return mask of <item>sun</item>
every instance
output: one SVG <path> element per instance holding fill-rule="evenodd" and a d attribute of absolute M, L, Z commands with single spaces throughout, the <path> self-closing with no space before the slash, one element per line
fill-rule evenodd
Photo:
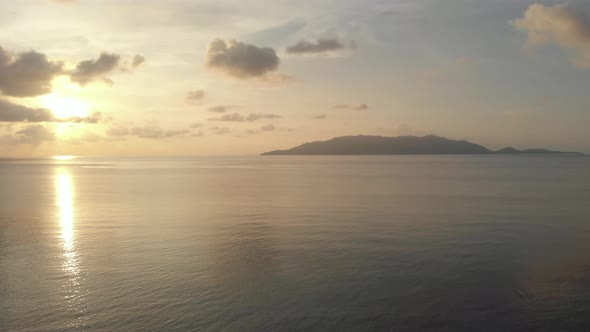
<path fill-rule="evenodd" d="M 57 94 L 49 94 L 51 95 L 44 96 L 40 98 L 40 102 L 41 106 L 46 108 L 50 110 L 56 117 L 64 119 L 72 117 L 84 117 L 88 116 L 91 112 L 90 105 L 83 100 Z"/>

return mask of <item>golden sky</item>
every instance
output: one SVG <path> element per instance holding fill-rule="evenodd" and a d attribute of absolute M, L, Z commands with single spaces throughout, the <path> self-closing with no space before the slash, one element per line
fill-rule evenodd
<path fill-rule="evenodd" d="M 0 2 L 0 156 L 15 157 L 62 155 L 110 156 L 165 155 L 233 155 L 254 154 L 336 136 L 364 134 L 389 136 L 434 134 L 455 139 L 464 139 L 493 148 L 512 146 L 519 148 L 544 148 L 590 152 L 590 93 L 590 4 L 583 0 L 569 2 L 494 0 L 390 0 L 323 0 L 277 1 L 182 0 L 160 1 L 150 0 L 22 0 Z"/>

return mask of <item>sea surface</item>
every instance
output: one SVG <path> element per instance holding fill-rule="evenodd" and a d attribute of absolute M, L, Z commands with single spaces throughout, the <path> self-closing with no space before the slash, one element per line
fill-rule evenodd
<path fill-rule="evenodd" d="M 95 159 L 54 160 L 48 159 L 0 160 L 0 331 L 459 331 L 590 331 L 590 156 L 276 156 L 231 158 Z"/>

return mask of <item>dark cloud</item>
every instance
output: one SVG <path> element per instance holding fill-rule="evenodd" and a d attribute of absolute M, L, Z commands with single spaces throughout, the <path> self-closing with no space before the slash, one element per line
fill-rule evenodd
<path fill-rule="evenodd" d="M 103 52 L 96 60 L 86 60 L 79 63 L 74 71 L 71 72 L 70 79 L 74 82 L 82 86 L 95 81 L 101 81 L 110 85 L 113 84 L 112 80 L 106 76 L 118 67 L 120 62 L 120 56 L 116 54 Z"/>
<path fill-rule="evenodd" d="M 50 110 L 41 108 L 30 108 L 25 106 L 12 103 L 0 99 L 0 122 L 50 122 L 54 120 L 54 116 Z"/>
<path fill-rule="evenodd" d="M 314 41 L 302 40 L 292 46 L 286 47 L 286 52 L 290 54 L 314 54 L 330 52 L 338 51 L 346 48 L 343 42 L 337 39 L 320 38 Z"/>
<path fill-rule="evenodd" d="M 237 113 L 233 113 L 231 114 L 226 114 L 219 117 L 208 119 L 211 121 L 234 122 L 251 122 L 256 121 L 262 119 L 277 119 L 281 117 L 281 116 L 275 114 L 255 113 L 250 113 L 249 115 L 245 116 L 241 114 Z"/>
<path fill-rule="evenodd" d="M 50 110 L 42 108 L 32 108 L 22 105 L 16 104 L 0 99 L 0 122 L 62 122 L 85 123 L 98 123 L 102 121 L 102 114 L 99 112 L 94 112 L 86 117 L 57 118 Z"/>
<path fill-rule="evenodd" d="M 209 44 L 206 56 L 206 64 L 209 68 L 220 71 L 233 77 L 241 79 L 247 79 L 255 77 L 262 77 L 268 73 L 275 71 L 279 65 L 279 59 L 274 49 L 267 47 L 259 47 L 234 40 L 225 41 L 221 39 L 217 39 Z"/>
<path fill-rule="evenodd" d="M 327 118 L 326 114 L 321 114 L 319 115 L 313 116 L 312 119 L 317 120 L 323 120 Z"/>
<path fill-rule="evenodd" d="M 30 51 L 12 55 L 0 46 L 0 91 L 5 95 L 17 97 L 31 97 L 50 93 L 52 89 L 51 82 L 57 76 L 63 74 L 63 64 L 60 62 L 53 62 L 48 60 L 46 55 L 34 51 Z"/>
<path fill-rule="evenodd" d="M 555 44 L 571 52 L 569 62 L 581 68 L 590 68 L 590 20 L 587 15 L 583 12 L 570 7 L 565 4 L 552 6 L 546 6 L 538 3 L 529 6 L 525 12 L 523 17 L 512 22 L 516 28 L 527 32 L 528 38 L 524 48 L 532 49 L 549 44 Z"/>
<path fill-rule="evenodd" d="M 189 128 L 196 129 L 201 128 L 203 125 L 200 123 L 194 123 L 190 125 Z"/>
<path fill-rule="evenodd" d="M 363 104 L 356 105 L 346 104 L 338 104 L 333 106 L 333 109 L 346 110 L 351 110 L 358 111 L 367 110 L 369 109 L 368 105 L 363 103 Z"/>
<path fill-rule="evenodd" d="M 205 94 L 205 91 L 200 89 L 196 89 L 198 90 L 193 90 L 188 92 L 185 99 L 187 102 L 188 103 L 196 103 L 200 101 L 204 98 Z"/>

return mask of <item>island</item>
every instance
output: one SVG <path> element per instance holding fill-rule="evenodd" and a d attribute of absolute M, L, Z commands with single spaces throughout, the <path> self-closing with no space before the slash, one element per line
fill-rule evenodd
<path fill-rule="evenodd" d="M 510 147 L 494 151 L 483 146 L 462 140 L 453 140 L 433 135 L 429 135 L 421 137 L 413 136 L 384 137 L 380 136 L 358 135 L 337 137 L 326 141 L 318 141 L 310 142 L 285 150 L 278 150 L 262 153 L 262 155 L 418 155 L 475 154 L 479 155 L 490 154 L 518 155 L 527 154 L 581 154 L 576 152 L 565 152 L 540 149 L 532 149 L 520 150 Z"/>

